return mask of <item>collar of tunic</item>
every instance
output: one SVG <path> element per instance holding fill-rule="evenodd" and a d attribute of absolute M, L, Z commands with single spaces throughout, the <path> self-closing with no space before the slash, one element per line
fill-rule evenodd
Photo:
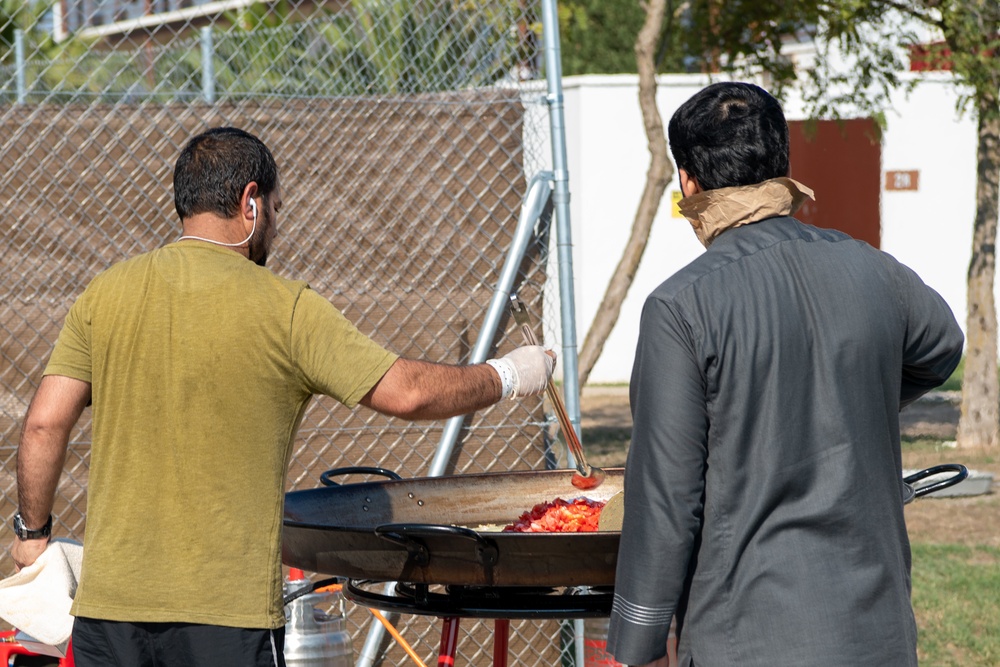
<path fill-rule="evenodd" d="M 717 236 L 728 229 L 749 224 L 773 217 L 793 215 L 809 198 L 815 200 L 813 190 L 790 178 L 782 177 L 747 186 L 731 187 L 705 191 L 680 200 L 678 206 L 682 215 L 688 219 L 702 244 L 707 248 Z"/>

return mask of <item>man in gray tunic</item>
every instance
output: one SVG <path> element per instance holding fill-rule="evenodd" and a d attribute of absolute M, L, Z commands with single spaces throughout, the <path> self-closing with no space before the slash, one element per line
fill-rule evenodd
<path fill-rule="evenodd" d="M 708 86 L 685 103 L 670 120 L 669 137 L 684 196 L 680 206 L 708 251 L 660 285 L 645 302 L 630 390 L 634 426 L 625 479 L 625 509 L 608 649 L 621 663 L 666 665 L 667 628 L 676 620 L 679 665 L 823 667 L 916 665 L 916 629 L 910 598 L 910 551 L 904 519 L 898 410 L 947 379 L 960 360 L 964 337 L 946 303 L 913 272 L 889 256 L 840 232 L 815 228 L 790 217 L 813 192 L 788 177 L 788 128 L 778 102 L 758 86 L 728 82 Z"/>

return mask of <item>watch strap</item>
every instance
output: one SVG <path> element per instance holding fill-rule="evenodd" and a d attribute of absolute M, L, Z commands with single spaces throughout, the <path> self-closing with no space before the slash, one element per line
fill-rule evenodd
<path fill-rule="evenodd" d="M 53 520 L 50 514 L 45 525 L 38 529 L 29 529 L 26 525 L 19 511 L 15 513 L 12 523 L 14 531 L 18 538 L 22 540 L 42 539 L 50 537 Z"/>

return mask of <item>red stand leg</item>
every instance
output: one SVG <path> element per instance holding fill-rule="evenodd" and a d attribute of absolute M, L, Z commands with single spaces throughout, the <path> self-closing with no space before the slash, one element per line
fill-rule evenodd
<path fill-rule="evenodd" d="M 509 632 L 509 627 L 510 623 L 509 619 L 495 619 L 494 647 L 494 654 L 493 667 L 507 667 Z"/>
<path fill-rule="evenodd" d="M 460 619 L 456 617 L 448 617 L 443 619 L 443 623 L 440 648 L 439 650 L 438 667 L 454 667 L 457 648 L 458 634 Z"/>

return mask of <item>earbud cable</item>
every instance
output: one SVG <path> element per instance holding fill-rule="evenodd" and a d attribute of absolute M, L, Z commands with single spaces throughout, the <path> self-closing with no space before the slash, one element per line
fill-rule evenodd
<path fill-rule="evenodd" d="M 257 219 L 257 210 L 255 205 L 253 208 L 254 215 L 253 220 L 253 225 L 250 233 L 246 239 L 238 243 L 226 243 L 215 240 L 193 235 L 185 235 L 179 238 L 178 241 L 187 240 L 198 240 L 226 247 L 236 247 L 241 246 L 249 242 L 255 232 Z"/>

